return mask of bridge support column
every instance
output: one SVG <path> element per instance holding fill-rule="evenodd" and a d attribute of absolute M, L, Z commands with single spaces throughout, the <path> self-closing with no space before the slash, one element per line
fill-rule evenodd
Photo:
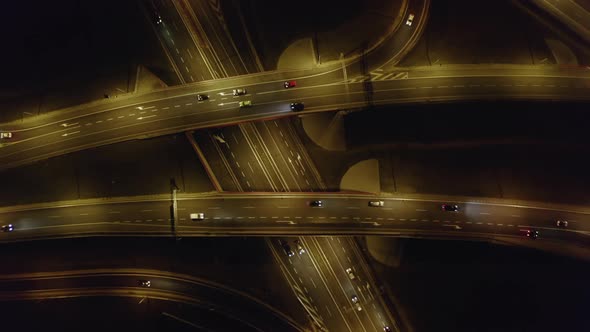
<path fill-rule="evenodd" d="M 379 236 L 366 236 L 366 243 L 368 251 L 372 258 L 385 265 L 393 267 L 397 267 L 400 265 L 406 240 L 404 239 L 394 238 Z"/>

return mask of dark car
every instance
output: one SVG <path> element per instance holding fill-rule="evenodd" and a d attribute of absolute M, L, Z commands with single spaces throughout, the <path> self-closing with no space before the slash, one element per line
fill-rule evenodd
<path fill-rule="evenodd" d="M 290 80 L 292 81 L 285 81 L 284 84 L 284 88 L 289 88 L 296 87 L 296 85 L 297 85 L 295 80 Z"/>
<path fill-rule="evenodd" d="M 292 111 L 300 111 L 304 110 L 304 104 L 300 102 L 294 102 L 290 104 L 290 107 Z"/>
<path fill-rule="evenodd" d="M 285 253 L 288 257 L 290 257 L 294 256 L 294 253 L 288 243 L 282 240 L 279 240 L 279 242 L 281 245 Z"/>
<path fill-rule="evenodd" d="M 529 238 L 533 239 L 537 239 L 539 235 L 539 231 L 530 229 L 532 230 L 527 230 L 525 233 L 525 235 Z"/>
<path fill-rule="evenodd" d="M 386 332 L 391 332 L 391 330 L 389 326 L 384 326 L 383 331 Z"/>
<path fill-rule="evenodd" d="M 458 205 L 448 204 L 443 204 L 441 207 L 443 211 L 451 212 L 455 212 L 459 211 L 459 209 Z"/>
<path fill-rule="evenodd" d="M 557 220 L 556 222 L 556 226 L 559 227 L 567 228 L 568 226 L 568 221 L 562 220 Z"/>
<path fill-rule="evenodd" d="M 141 287 L 145 287 L 147 288 L 151 287 L 151 281 L 149 280 L 141 280 L 140 279 L 139 284 Z"/>
<path fill-rule="evenodd" d="M 312 201 L 308 204 L 312 207 L 321 207 L 323 206 L 323 202 L 320 200 L 316 200 Z"/>
<path fill-rule="evenodd" d="M 158 13 L 154 13 L 154 22 L 158 25 L 162 23 L 163 21 L 161 17 Z"/>
<path fill-rule="evenodd" d="M 209 96 L 207 95 L 201 94 L 197 94 L 197 100 L 199 101 L 203 101 L 209 99 Z"/>
<path fill-rule="evenodd" d="M 12 224 L 6 224 L 8 225 L 3 225 L 2 227 L 2 231 L 5 232 L 11 232 L 15 229 L 14 228 Z"/>

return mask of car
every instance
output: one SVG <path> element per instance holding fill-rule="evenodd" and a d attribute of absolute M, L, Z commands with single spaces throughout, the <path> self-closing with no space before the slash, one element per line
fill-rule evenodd
<path fill-rule="evenodd" d="M 292 81 L 285 81 L 284 84 L 284 88 L 289 88 L 296 87 L 296 85 L 297 85 L 295 80 L 290 80 Z"/>
<path fill-rule="evenodd" d="M 139 280 L 139 284 L 141 287 L 145 287 L 147 288 L 151 287 L 151 281 L 149 280 Z"/>
<path fill-rule="evenodd" d="M 293 111 L 300 111 L 304 110 L 304 104 L 301 102 L 294 102 L 290 104 L 290 109 Z"/>
<path fill-rule="evenodd" d="M 197 94 L 197 100 L 199 101 L 203 101 L 209 99 L 209 96 L 207 95 L 201 94 Z"/>
<path fill-rule="evenodd" d="M 6 224 L 8 225 L 3 225 L 2 227 L 2 231 L 5 232 L 11 232 L 15 229 L 14 228 L 12 224 Z"/>
<path fill-rule="evenodd" d="M 458 205 L 450 204 L 443 204 L 442 203 L 441 208 L 443 211 L 452 212 L 458 212 L 459 210 L 459 209 Z"/>
<path fill-rule="evenodd" d="M 407 19 L 406 24 L 407 26 L 411 26 L 413 22 L 414 16 L 416 15 L 412 14 L 409 14 L 408 18 Z"/>
<path fill-rule="evenodd" d="M 384 326 L 383 329 L 384 332 L 391 332 L 391 330 L 389 326 Z"/>
<path fill-rule="evenodd" d="M 384 205 L 384 201 L 369 201 L 368 205 L 371 207 L 383 207 Z"/>
<path fill-rule="evenodd" d="M 361 305 L 360 305 L 358 297 L 355 295 L 353 295 L 351 299 L 356 308 L 357 311 L 361 311 L 362 309 Z"/>
<path fill-rule="evenodd" d="M 539 231 L 538 230 L 530 229 L 525 232 L 525 234 L 526 236 L 531 239 L 537 239 L 539 235 Z"/>
<path fill-rule="evenodd" d="M 556 226 L 559 227 L 567 228 L 568 226 L 568 221 L 562 220 L 557 220 L 556 222 Z"/>
<path fill-rule="evenodd" d="M 232 93 L 233 93 L 234 96 L 244 95 L 247 94 L 247 90 L 243 88 L 239 88 L 237 89 L 233 89 Z"/>
<path fill-rule="evenodd" d="M 355 278 L 355 276 L 352 270 L 352 268 L 348 268 L 347 267 L 346 272 L 351 280 L 354 280 Z"/>
<path fill-rule="evenodd" d="M 205 219 L 205 217 L 204 213 L 191 213 L 190 215 L 190 219 L 194 221 L 201 221 Z"/>
<path fill-rule="evenodd" d="M 9 139 L 13 137 L 13 136 L 12 132 L 0 132 L 0 139 Z"/>
<path fill-rule="evenodd" d="M 285 253 L 288 257 L 290 257 L 294 256 L 294 252 L 291 249 L 291 248 L 288 243 L 282 240 L 279 240 L 279 242 L 281 245 Z"/>
<path fill-rule="evenodd" d="M 158 25 L 162 23 L 163 22 L 161 16 L 157 13 L 155 13 L 154 16 L 155 23 Z"/>
<path fill-rule="evenodd" d="M 316 200 L 312 201 L 308 204 L 312 207 L 321 207 L 323 206 L 323 202 L 320 200 Z"/>
<path fill-rule="evenodd" d="M 245 101 L 240 101 L 238 104 L 240 108 L 244 108 L 251 107 L 253 104 L 251 100 L 243 100 Z"/>
<path fill-rule="evenodd" d="M 240 108 L 244 108 L 251 107 L 252 106 L 252 102 L 249 100 L 245 100 L 247 101 L 241 101 L 239 102 L 239 106 Z"/>
<path fill-rule="evenodd" d="M 301 255 L 305 253 L 305 250 L 302 245 L 300 241 L 301 240 L 295 240 L 294 242 L 296 246 L 297 250 L 297 252 Z"/>

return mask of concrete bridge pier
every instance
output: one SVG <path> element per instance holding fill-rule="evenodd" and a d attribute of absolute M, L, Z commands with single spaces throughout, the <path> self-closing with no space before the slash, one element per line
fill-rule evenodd
<path fill-rule="evenodd" d="M 404 239 L 395 238 L 379 236 L 366 236 L 366 243 L 368 251 L 372 258 L 385 265 L 392 267 L 399 267 L 402 258 L 406 240 Z"/>

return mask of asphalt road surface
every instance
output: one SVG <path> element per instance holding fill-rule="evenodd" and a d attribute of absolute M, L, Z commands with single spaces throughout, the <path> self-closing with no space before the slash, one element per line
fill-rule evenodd
<path fill-rule="evenodd" d="M 315 321 L 320 322 L 319 326 L 325 327 L 331 331 L 382 331 L 385 326 L 397 331 L 397 326 L 389 311 L 380 299 L 381 295 L 378 288 L 373 280 L 363 257 L 359 251 L 357 245 L 352 237 L 305 237 L 296 239 L 300 242 L 300 249 L 292 238 L 272 239 L 272 247 L 285 275 L 286 280 L 290 283 L 302 304 Z M 279 241 L 284 241 L 291 249 L 294 254 L 289 256 Z M 358 299 L 359 307 L 351 301 L 355 295 Z"/>
<path fill-rule="evenodd" d="M 0 168 L 13 167 L 37 160 L 88 148 L 132 139 L 173 133 L 194 128 L 215 127 L 243 122 L 295 115 L 288 105 L 295 101 L 305 102 L 305 112 L 326 111 L 367 106 L 369 100 L 376 105 L 428 101 L 474 100 L 489 99 L 547 99 L 590 100 L 590 69 L 521 69 L 471 68 L 466 69 L 407 71 L 408 78 L 372 82 L 370 92 L 364 83 L 342 83 L 343 75 L 341 68 L 323 74 L 295 77 L 298 81 L 298 88 L 284 89 L 282 79 L 264 82 L 272 77 L 252 76 L 249 81 L 256 80 L 261 82 L 245 84 L 249 79 L 245 77 L 214 82 L 207 85 L 218 85 L 202 91 L 195 86 L 166 90 L 129 98 L 119 106 L 107 109 L 96 106 L 90 108 L 87 115 L 71 116 L 66 112 L 53 115 L 51 121 L 40 121 L 39 125 L 25 129 L 10 128 L 3 126 L 2 130 L 13 130 L 14 138 L 0 147 Z M 232 96 L 232 87 L 243 87 L 248 89 L 248 94 L 243 96 Z M 210 100 L 200 102 L 196 100 L 196 92 L 210 94 Z M 238 101 L 251 100 L 254 105 L 249 108 L 239 108 Z"/>
<path fill-rule="evenodd" d="M 275 309 L 246 294 L 218 284 L 188 276 L 149 270 L 133 269 L 97 269 L 56 272 L 47 272 L 13 275 L 3 275 L 0 279 L 0 301 L 42 299 L 47 298 L 96 296 L 103 295 L 135 297 L 139 298 L 152 297 L 185 303 L 197 306 L 204 306 L 226 316 L 226 319 L 239 322 L 250 327 L 254 330 L 271 331 L 301 331 L 304 330 L 286 316 Z M 144 280 L 150 280 L 150 287 L 144 287 L 140 283 Z"/>
<path fill-rule="evenodd" d="M 276 119 L 266 122 L 256 122 L 208 130 L 201 130 L 194 134 L 206 160 L 221 185 L 223 191 L 237 192 L 242 191 L 260 191 L 291 192 L 320 191 L 326 188 L 313 162 L 299 138 L 291 122 L 285 119 Z"/>
<path fill-rule="evenodd" d="M 160 236 L 165 235 L 194 236 L 248 235 L 358 234 L 473 239 L 493 239 L 497 237 L 534 241 L 525 237 L 526 230 L 535 229 L 541 232 L 537 242 L 547 241 L 588 247 L 589 241 L 588 211 L 584 208 L 570 209 L 529 205 L 518 202 L 488 203 L 478 201 L 450 202 L 405 198 L 381 198 L 384 202 L 384 207 L 368 207 L 368 201 L 380 199 L 371 196 L 320 194 L 314 196 L 275 194 L 257 195 L 227 194 L 178 199 L 178 221 L 171 220 L 171 200 L 165 198 L 140 201 L 135 199 L 125 202 L 93 201 L 84 206 L 83 201 L 71 203 L 50 203 L 48 208 L 18 207 L 0 209 L 0 224 L 14 224 L 14 231 L 0 233 L 0 241 L 30 240 L 28 239 L 92 235 L 135 235 Z M 441 203 L 456 203 L 459 207 L 459 212 L 446 212 L 441 209 Z M 190 221 L 189 213 L 205 213 L 205 221 Z M 309 200 L 322 199 L 324 207 L 309 207 Z M 569 228 L 556 227 L 557 219 L 569 221 Z"/>

